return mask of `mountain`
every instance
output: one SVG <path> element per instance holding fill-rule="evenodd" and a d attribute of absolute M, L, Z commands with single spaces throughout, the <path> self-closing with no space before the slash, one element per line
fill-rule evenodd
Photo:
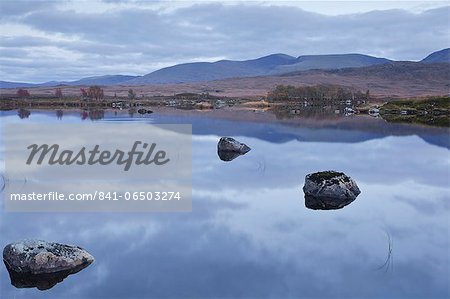
<path fill-rule="evenodd" d="M 426 64 L 418 62 L 402 61 L 395 61 L 384 64 L 364 67 L 325 70 L 324 72 L 335 75 L 352 76 L 363 78 L 376 77 L 386 79 L 395 82 L 395 80 L 400 80 L 421 81 L 426 82 L 430 80 L 437 80 L 440 78 L 448 79 L 450 75 L 450 69 L 448 65 L 444 63 L 431 64 Z"/>
<path fill-rule="evenodd" d="M 277 73 L 284 73 L 296 71 L 301 71 L 313 69 L 337 69 L 355 67 L 362 67 L 375 65 L 387 63 L 392 61 L 384 58 L 379 58 L 371 56 L 359 54 L 339 54 L 337 55 L 310 55 L 300 56 L 297 58 L 295 63 L 288 65 L 282 65 L 277 67 L 276 70 Z"/>
<path fill-rule="evenodd" d="M 262 76 L 314 69 L 330 69 L 367 66 L 385 63 L 391 61 L 383 58 L 378 58 L 366 55 L 358 54 L 322 55 L 314 55 L 300 56 L 297 58 L 283 54 L 274 54 L 253 60 L 237 61 L 224 60 L 211 63 L 204 62 L 181 64 L 161 69 L 130 81 L 126 83 L 138 85 L 149 84 L 180 83 L 186 83 L 217 80 L 229 78 Z"/>
<path fill-rule="evenodd" d="M 32 87 L 37 87 L 40 85 L 36 84 L 20 82 L 14 82 L 4 81 L 0 81 L 0 88 L 16 88 L 27 87 L 25 88 Z"/>
<path fill-rule="evenodd" d="M 141 76 L 119 75 L 106 75 L 104 76 L 98 76 L 82 78 L 82 79 L 74 81 L 50 81 L 43 83 L 37 83 L 39 84 L 16 82 L 0 81 L 0 88 L 17 88 L 24 87 L 28 88 L 33 87 L 49 87 L 62 85 L 75 86 L 98 85 L 104 86 L 119 85 Z"/>
<path fill-rule="evenodd" d="M 299 83 L 306 85 L 329 84 L 347 86 L 363 91 L 370 90 L 370 94 L 378 98 L 394 99 L 411 97 L 438 96 L 447 95 L 449 90 L 450 67 L 448 63 L 431 63 L 396 61 L 389 63 L 363 67 L 335 69 L 329 70 L 312 70 L 292 72 L 278 75 L 238 78 L 232 78 L 204 83 L 190 84 L 152 86 L 144 87 L 150 91 L 168 95 L 184 92 L 200 93 L 206 90 L 211 91 L 219 90 L 221 96 L 240 97 L 259 96 L 266 95 L 278 85 L 299 85 Z"/>
<path fill-rule="evenodd" d="M 207 92 L 220 97 L 258 97 L 266 95 L 278 85 L 308 85 L 327 84 L 347 86 L 364 92 L 369 89 L 372 96 L 381 100 L 447 95 L 449 91 L 450 68 L 448 63 L 432 63 L 395 61 L 389 63 L 363 67 L 347 68 L 327 70 L 311 70 L 264 76 L 233 78 L 204 82 L 184 84 L 159 84 L 138 86 L 139 93 L 150 96 L 155 95 L 169 96 L 181 93 L 192 93 L 199 94 Z M 112 95 L 116 92 L 123 96 L 130 87 L 124 84 L 120 87 L 114 86 L 105 86 L 105 94 Z M 33 94 L 46 94 L 54 92 L 49 87 L 39 87 L 29 91 Z M 64 95 L 79 95 L 79 88 L 64 88 Z M 0 90 L 0 93 L 8 94 L 15 93 L 15 90 Z"/>
<path fill-rule="evenodd" d="M 207 62 L 190 63 L 182 64 L 164 68 L 153 72 L 136 79 L 129 81 L 128 83 L 137 85 L 144 84 L 182 83 L 217 80 L 236 77 L 249 77 L 254 76 L 267 75 L 277 67 L 282 65 L 295 63 L 296 59 L 291 56 L 283 54 L 275 54 L 251 60 L 239 61 L 223 60 L 211 63 Z"/>
<path fill-rule="evenodd" d="M 76 81 L 66 82 L 61 82 L 61 83 L 69 85 L 101 85 L 105 86 L 114 85 L 120 85 L 120 84 L 131 80 L 139 77 L 141 76 L 119 75 L 104 75 L 106 76 L 101 76 L 89 77 L 81 79 Z"/>
<path fill-rule="evenodd" d="M 142 76 L 110 75 L 84 78 L 76 81 L 54 81 L 38 84 L 12 82 L 0 81 L 0 88 L 37 87 L 44 87 L 62 85 L 81 85 L 85 86 L 92 85 L 100 85 L 104 86 L 119 85 L 141 85 L 164 84 L 201 82 L 237 78 L 242 78 L 262 76 L 270 76 L 310 70 L 344 70 L 350 68 L 362 68 L 374 66 L 382 66 L 386 65 L 386 69 L 381 69 L 382 73 L 386 71 L 392 66 L 393 61 L 388 59 L 359 54 L 308 55 L 300 56 L 296 58 L 285 54 L 274 54 L 255 59 L 241 61 L 223 60 L 215 62 L 201 62 L 180 64 L 169 67 L 163 68 Z M 450 49 L 448 48 L 431 54 L 418 63 L 434 63 L 443 62 L 450 63 Z M 380 70 L 375 68 L 375 69 L 362 70 L 363 72 Z"/>
<path fill-rule="evenodd" d="M 422 60 L 422 62 L 429 63 L 436 63 L 441 62 L 450 63 L 450 48 L 448 48 L 438 51 L 432 53 Z"/>

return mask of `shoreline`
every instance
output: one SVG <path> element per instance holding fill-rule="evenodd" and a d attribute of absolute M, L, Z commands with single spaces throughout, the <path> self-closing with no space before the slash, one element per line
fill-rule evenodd
<path fill-rule="evenodd" d="M 218 109 L 179 109 L 174 107 L 156 106 L 151 108 L 152 114 L 139 114 L 136 110 L 126 109 L 98 108 L 84 109 L 77 107 L 70 107 L 62 109 L 49 108 L 37 108 L 37 107 L 2 110 L 0 112 L 17 111 L 17 115 L 21 118 L 28 118 L 29 114 L 54 112 L 56 117 L 64 117 L 70 115 L 78 115 L 83 118 L 87 118 L 94 121 L 113 116 L 122 116 L 145 119 L 153 115 L 174 116 L 182 118 L 204 118 L 212 120 L 240 121 L 266 124 L 276 124 L 292 126 L 320 127 L 335 126 L 350 127 L 354 124 L 364 125 L 370 127 L 384 126 L 385 123 L 398 124 L 404 126 L 414 126 L 415 128 L 432 129 L 450 129 L 450 126 L 437 126 L 425 124 L 418 122 L 409 122 L 389 121 L 381 116 L 375 117 L 368 114 L 364 114 L 338 115 L 330 113 L 326 114 L 306 115 L 292 114 L 294 115 L 277 115 L 273 110 L 260 108 L 260 109 L 255 108 L 229 107 Z"/>
<path fill-rule="evenodd" d="M 269 101 L 265 98 L 253 99 L 231 98 L 192 94 L 181 94 L 170 97 L 155 97 L 139 99 L 108 98 L 97 100 L 80 99 L 79 97 L 69 98 L 34 97 L 30 98 L 6 98 L 0 99 L 0 111 L 25 109 L 52 110 L 106 110 L 119 111 L 126 110 L 133 114 L 141 110 L 146 111 L 152 110 L 171 111 L 175 114 L 188 114 L 192 111 L 207 112 L 214 117 L 220 117 L 229 113 L 245 119 L 261 118 L 259 114 L 263 114 L 263 121 L 267 122 L 282 121 L 293 122 L 297 119 L 336 120 L 355 115 L 364 115 L 376 117 L 381 117 L 388 122 L 411 123 L 417 123 L 425 125 L 450 128 L 450 97 L 446 96 L 438 97 L 431 97 L 424 99 L 408 99 L 382 103 L 378 101 L 371 101 L 367 103 L 363 101 L 314 101 L 306 102 L 290 100 Z"/>

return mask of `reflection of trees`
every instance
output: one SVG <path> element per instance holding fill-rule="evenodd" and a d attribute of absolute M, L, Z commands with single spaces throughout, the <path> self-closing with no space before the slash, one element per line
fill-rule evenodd
<path fill-rule="evenodd" d="M 89 112 L 85 110 L 83 111 L 82 111 L 80 115 L 82 120 L 83 120 L 87 119 L 89 115 L 88 113 Z"/>
<path fill-rule="evenodd" d="M 96 120 L 103 119 L 104 117 L 104 110 L 100 109 L 95 109 L 97 110 L 90 110 L 89 113 L 89 118 L 92 120 Z"/>
<path fill-rule="evenodd" d="M 18 110 L 18 115 L 20 119 L 28 118 L 30 116 L 31 112 L 28 110 L 22 108 Z"/>
<path fill-rule="evenodd" d="M 128 111 L 129 117 L 131 117 L 132 118 L 136 112 L 136 109 L 134 108 L 130 108 Z"/>
<path fill-rule="evenodd" d="M 92 120 L 99 120 L 104 118 L 104 110 L 100 109 L 94 109 L 90 110 L 85 110 L 81 112 L 80 116 L 82 120 L 86 120 L 88 118 Z"/>
<path fill-rule="evenodd" d="M 62 119 L 64 113 L 63 110 L 57 110 L 56 112 L 56 116 L 58 119 Z"/>
<path fill-rule="evenodd" d="M 306 107 L 298 105 L 294 105 L 276 106 L 271 110 L 275 115 L 279 119 L 302 118 L 322 118 L 327 119 L 341 117 L 344 112 L 344 107 L 340 106 L 327 105 L 325 102 L 323 105 L 318 105 L 310 106 Z"/>

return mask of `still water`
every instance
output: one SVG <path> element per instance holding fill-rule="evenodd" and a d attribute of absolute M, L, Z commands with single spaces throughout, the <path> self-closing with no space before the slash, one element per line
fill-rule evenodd
<path fill-rule="evenodd" d="M 386 123 L 382 120 L 358 117 L 344 123 L 319 121 L 306 124 L 217 119 L 202 113 L 157 113 L 143 116 L 101 111 L 91 115 L 73 112 L 37 111 L 24 112 L 9 111 L 0 113 L 1 123 L 70 123 L 84 122 L 94 127 L 98 122 L 138 121 L 145 125 L 149 123 L 191 123 L 193 127 L 193 210 L 188 213 L 9 213 L 0 210 L 0 244 L 2 248 L 7 244 L 22 239 L 40 239 L 78 245 L 88 250 L 97 259 L 92 265 L 44 292 L 34 289 L 16 289 L 11 284 L 4 265 L 0 270 L 1 298 L 200 298 L 213 297 L 242 298 L 449 298 L 450 272 L 449 215 L 450 207 L 450 143 L 448 129 Z M 322 170 L 338 170 L 346 173 L 356 181 L 362 192 L 357 199 L 343 209 L 326 211 L 310 210 L 305 207 L 302 189 L 305 174 Z M 250 152 L 230 162 L 221 161 L 217 155 L 217 142 L 221 136 L 230 136 L 251 146 Z"/>

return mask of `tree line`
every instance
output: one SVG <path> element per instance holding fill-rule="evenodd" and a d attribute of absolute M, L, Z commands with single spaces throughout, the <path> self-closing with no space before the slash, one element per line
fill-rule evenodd
<path fill-rule="evenodd" d="M 80 88 L 80 97 L 83 99 L 100 100 L 104 98 L 104 93 L 103 89 L 99 86 L 91 86 L 88 88 Z M 19 98 L 30 98 L 31 96 L 30 92 L 26 89 L 18 89 L 16 93 Z M 63 92 L 61 88 L 56 88 L 54 92 L 55 97 L 60 99 L 64 97 L 64 96 Z M 129 89 L 128 92 L 128 99 L 133 100 L 137 98 L 137 94 L 132 90 L 134 89 Z"/>
<path fill-rule="evenodd" d="M 91 86 L 88 88 L 80 88 L 80 96 L 84 99 L 99 100 L 104 98 L 104 92 L 102 88 L 98 86 Z M 21 88 L 17 90 L 16 95 L 20 98 L 30 98 L 31 96 L 30 92 L 26 89 Z M 63 92 L 61 88 L 56 88 L 54 93 L 55 97 L 60 99 L 64 96 Z"/>
<path fill-rule="evenodd" d="M 273 90 L 268 93 L 267 98 L 273 101 L 289 100 L 290 101 L 294 100 L 309 101 L 318 101 L 351 100 L 364 100 L 368 101 L 370 97 L 370 93 L 368 89 L 364 94 L 362 91 L 347 87 L 338 85 L 324 85 L 306 86 L 278 85 Z"/>

